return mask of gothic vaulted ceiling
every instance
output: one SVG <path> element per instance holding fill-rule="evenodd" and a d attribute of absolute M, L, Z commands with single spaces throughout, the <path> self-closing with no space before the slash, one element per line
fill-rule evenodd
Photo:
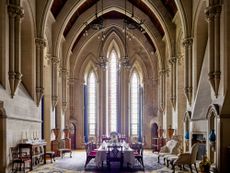
<path fill-rule="evenodd" d="M 66 40 L 70 39 L 71 40 L 67 48 L 73 52 L 79 41 L 92 24 L 97 24 L 99 19 L 103 19 L 103 21 L 116 20 L 116 19 L 121 20 L 126 19 L 130 28 L 138 29 L 144 36 L 148 43 L 152 48 L 153 52 L 157 51 L 163 45 L 162 38 L 164 37 L 168 38 L 169 42 L 173 43 L 173 34 L 169 32 L 173 30 L 173 26 L 172 20 L 176 13 L 177 9 L 174 0 L 81 0 L 77 1 L 71 0 L 54 0 L 51 7 L 51 11 L 53 15 L 57 22 L 56 28 L 60 28 L 57 32 L 59 36 L 55 36 L 59 39 L 56 44 L 60 44 L 60 36 L 61 34 Z M 76 29 L 76 25 L 84 26 Z M 58 49 L 58 46 L 55 47 Z"/>

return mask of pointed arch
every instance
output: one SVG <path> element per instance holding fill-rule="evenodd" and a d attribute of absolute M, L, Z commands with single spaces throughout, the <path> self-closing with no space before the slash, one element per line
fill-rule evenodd
<path fill-rule="evenodd" d="M 142 121 L 143 117 L 142 116 L 143 104 L 142 95 L 143 97 L 142 88 L 140 84 L 140 76 L 136 68 L 135 67 L 132 71 L 130 81 L 130 92 L 130 112 L 129 116 L 130 128 L 130 136 L 133 137 L 138 137 L 139 141 L 143 140 L 142 139 Z"/>
<path fill-rule="evenodd" d="M 35 31 L 35 27 L 33 19 L 33 15 L 29 5 L 29 1 L 22 1 L 22 6 L 24 10 L 24 19 L 22 20 L 21 29 L 21 43 L 22 41 L 21 48 L 21 69 L 23 77 L 22 78 L 22 83 L 30 96 L 33 98 L 35 97 L 35 81 L 36 77 L 35 64 L 35 44 L 34 40 L 35 36 L 34 35 Z"/>

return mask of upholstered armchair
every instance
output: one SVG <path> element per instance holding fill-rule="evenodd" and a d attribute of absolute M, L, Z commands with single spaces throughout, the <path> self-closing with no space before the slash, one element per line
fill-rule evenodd
<path fill-rule="evenodd" d="M 187 164 L 187 166 L 188 164 L 192 173 L 192 164 L 194 164 L 194 165 L 197 173 L 196 162 L 196 158 L 199 146 L 199 145 L 200 144 L 196 143 L 192 146 L 191 151 L 190 153 L 183 153 L 177 156 L 179 157 L 176 159 L 171 160 L 171 161 L 173 172 L 175 171 L 175 167 L 176 165 L 181 166 L 182 164 L 182 166 Z"/>
<path fill-rule="evenodd" d="M 164 157 L 166 155 L 177 155 L 179 152 L 179 144 L 177 140 L 172 139 L 172 140 L 167 141 L 165 146 L 161 147 L 160 151 L 159 152 L 158 154 L 157 152 L 158 158 L 158 162 L 160 162 L 160 157 Z"/>

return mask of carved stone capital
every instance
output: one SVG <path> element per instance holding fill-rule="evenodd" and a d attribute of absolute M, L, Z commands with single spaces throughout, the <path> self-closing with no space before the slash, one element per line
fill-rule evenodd
<path fill-rule="evenodd" d="M 17 72 L 15 74 L 15 79 L 21 80 L 21 79 L 23 75 L 21 73 Z"/>
<path fill-rule="evenodd" d="M 54 109 L 57 104 L 58 98 L 58 96 L 52 96 L 52 108 Z"/>
<path fill-rule="evenodd" d="M 178 57 L 173 57 L 169 59 L 169 63 L 172 64 L 176 64 L 178 59 L 176 58 Z"/>
<path fill-rule="evenodd" d="M 60 61 L 60 59 L 59 58 L 55 56 L 51 56 L 50 59 L 53 65 L 54 63 L 55 65 L 59 63 Z"/>
<path fill-rule="evenodd" d="M 62 102 L 62 107 L 64 113 L 67 109 L 67 102 L 65 101 Z"/>
<path fill-rule="evenodd" d="M 185 38 L 182 43 L 184 47 L 188 47 L 192 45 L 193 41 L 193 39 L 191 38 Z"/>
<path fill-rule="evenodd" d="M 78 80 L 75 78 L 68 78 L 68 84 L 70 85 L 74 85 L 74 83 Z"/>
<path fill-rule="evenodd" d="M 38 47 L 39 46 L 43 48 L 46 47 L 47 43 L 46 45 L 46 40 L 43 38 L 37 38 L 35 39 L 35 43 Z"/>
<path fill-rule="evenodd" d="M 167 75 L 168 77 L 169 71 L 168 67 L 167 69 L 163 69 L 159 71 L 159 74 L 160 76 Z"/>
<path fill-rule="evenodd" d="M 206 8 L 205 11 L 206 18 L 208 22 L 213 21 L 215 16 L 220 14 L 222 9 L 222 6 L 219 4 L 215 4 L 217 5 L 213 5 Z"/>
<path fill-rule="evenodd" d="M 44 88 L 42 87 L 36 87 L 36 103 L 38 107 L 40 102 L 40 101 L 44 93 Z"/>
<path fill-rule="evenodd" d="M 23 18 L 24 16 L 24 11 L 22 7 L 10 4 L 9 6 L 8 4 L 8 13 L 10 17 L 14 18 L 15 17 L 19 19 Z"/>
<path fill-rule="evenodd" d="M 16 73 L 12 71 L 10 71 L 8 72 L 9 78 L 10 79 L 15 79 L 15 77 Z"/>

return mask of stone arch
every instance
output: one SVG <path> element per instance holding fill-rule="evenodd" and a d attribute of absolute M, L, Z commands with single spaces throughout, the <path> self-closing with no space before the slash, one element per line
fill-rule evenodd
<path fill-rule="evenodd" d="M 208 128 L 207 130 L 208 136 L 212 129 L 213 130 L 214 130 L 216 135 L 217 133 L 218 134 L 217 122 L 217 118 L 219 115 L 219 106 L 216 104 L 211 104 L 209 107 L 207 112 L 206 117 L 208 121 Z M 216 163 L 217 156 L 217 152 L 215 152 L 216 142 L 214 145 L 209 142 L 207 146 L 207 150 L 208 156 L 209 157 L 211 162 L 214 163 Z M 218 141 L 219 136 L 217 135 L 216 136 L 216 141 Z"/>
<path fill-rule="evenodd" d="M 187 132 L 189 136 L 189 139 L 188 140 L 184 140 L 184 151 L 189 151 L 189 147 L 191 142 L 190 128 L 191 118 L 191 111 L 186 111 L 184 115 L 184 139 Z"/>
<path fill-rule="evenodd" d="M 70 130 L 71 145 L 71 149 L 76 149 L 77 147 L 76 148 L 76 143 L 77 129 L 77 124 L 74 120 L 70 120 L 70 126 L 69 124 L 70 128 L 69 126 Z"/>
<path fill-rule="evenodd" d="M 82 64 L 79 65 L 79 72 L 76 71 L 77 68 L 75 68 L 75 74 L 73 75 L 77 75 L 77 78 L 81 80 L 79 81 L 86 81 L 86 80 L 88 76 L 88 72 L 89 74 L 90 70 L 92 70 L 96 73 L 95 74 L 98 81 L 98 76 L 96 64 L 96 59 L 95 55 L 94 55 L 91 53 L 89 53 L 86 57 Z"/>
<path fill-rule="evenodd" d="M 194 85 L 198 85 L 198 83 L 200 76 L 203 62 L 206 48 L 208 39 L 208 23 L 207 23 L 204 11 L 205 11 L 206 5 L 205 1 L 199 1 L 199 4 L 195 13 L 194 25 L 193 30 L 194 42 L 193 47 L 194 56 L 192 57 L 196 58 L 194 60 L 195 74 L 196 84 Z"/>
<path fill-rule="evenodd" d="M 140 83 L 143 83 L 144 77 L 147 78 L 149 77 L 149 72 L 147 70 L 146 66 L 139 55 L 135 54 L 136 55 L 132 57 L 134 57 L 131 62 L 132 66 L 131 71 L 130 69 L 130 74 L 129 78 L 130 78 L 133 70 L 136 69 L 140 77 Z"/>
<path fill-rule="evenodd" d="M 35 69 L 35 44 L 34 40 L 35 26 L 33 18 L 33 15 L 29 5 L 27 1 L 22 1 L 22 6 L 24 10 L 24 17 L 22 21 L 21 28 L 21 63 L 22 79 L 22 83 L 29 94 L 33 99 L 35 96 L 35 89 L 34 91 L 35 85 L 35 77 L 36 73 Z"/>
<path fill-rule="evenodd" d="M 66 42 L 64 44 L 65 50 L 63 51 L 64 55 L 68 60 L 70 55 L 72 47 L 75 41 L 82 31 L 84 30 L 85 26 L 80 23 L 82 21 L 76 21 L 75 25 L 72 27 L 68 34 L 66 38 Z M 151 30 L 149 29 L 148 31 L 146 28 L 146 31 L 156 47 L 158 53 L 160 58 L 164 57 L 164 50 L 165 44 L 164 44 L 160 35 L 156 28 L 153 24 L 149 24 L 148 28 L 151 28 Z M 109 8 L 104 12 L 116 11 L 122 13 L 124 12 L 121 9 L 113 7 L 114 8 Z M 163 63 L 163 60 L 159 61 Z M 91 19 L 94 18 L 93 16 Z M 57 44 L 57 45 L 61 46 L 58 44 Z"/>

